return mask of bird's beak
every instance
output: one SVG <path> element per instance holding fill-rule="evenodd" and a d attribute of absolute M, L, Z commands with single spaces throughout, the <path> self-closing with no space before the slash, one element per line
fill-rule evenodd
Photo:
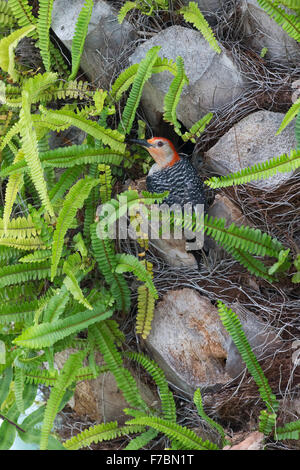
<path fill-rule="evenodd" d="M 154 146 L 147 141 L 147 140 L 131 139 L 129 141 L 130 143 L 134 143 L 147 148 L 152 147 Z"/>

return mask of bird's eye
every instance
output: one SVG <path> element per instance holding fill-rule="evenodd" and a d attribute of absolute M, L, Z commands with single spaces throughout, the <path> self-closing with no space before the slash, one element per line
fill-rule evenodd
<path fill-rule="evenodd" d="M 157 145 L 158 147 L 162 147 L 164 144 L 164 142 L 160 141 L 158 141 Z"/>

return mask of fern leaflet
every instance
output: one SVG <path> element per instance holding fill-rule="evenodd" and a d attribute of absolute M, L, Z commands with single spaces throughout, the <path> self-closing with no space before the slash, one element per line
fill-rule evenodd
<path fill-rule="evenodd" d="M 137 108 L 139 104 L 142 94 L 143 88 L 145 84 L 150 77 L 152 73 L 152 69 L 155 62 L 157 58 L 158 51 L 160 50 L 160 46 L 155 46 L 147 52 L 146 56 L 139 64 L 138 69 L 135 76 L 132 87 L 123 112 L 121 121 L 119 129 L 124 131 L 124 134 L 129 134 L 133 123 Z"/>
<path fill-rule="evenodd" d="M 150 426 L 160 432 L 162 432 L 168 437 L 176 442 L 180 443 L 180 449 L 185 450 L 218 450 L 217 446 L 208 440 L 204 441 L 199 437 L 191 430 L 184 426 L 181 426 L 177 424 L 158 417 L 150 416 L 141 416 L 125 423 L 131 425 L 139 425 Z"/>
<path fill-rule="evenodd" d="M 291 150 L 290 155 L 284 154 L 261 163 L 258 163 L 250 167 L 248 167 L 237 172 L 225 176 L 217 177 L 212 177 L 204 182 L 213 189 L 240 184 L 244 184 L 249 182 L 268 178 L 278 173 L 290 172 L 300 167 L 300 150 Z"/>
<path fill-rule="evenodd" d="M 188 80 L 185 74 L 184 69 L 184 65 L 182 57 L 177 57 L 176 63 L 177 67 L 177 73 L 170 86 L 169 89 L 164 98 L 164 119 L 174 125 L 176 132 L 180 132 L 180 125 L 177 119 L 176 114 L 176 109 L 179 102 L 182 91 L 185 84 L 188 84 Z"/>
<path fill-rule="evenodd" d="M 208 23 L 205 19 L 198 6 L 197 2 L 189 2 L 189 5 L 182 8 L 179 12 L 183 15 L 185 20 L 191 23 L 199 30 L 210 45 L 217 53 L 221 53 L 221 50 L 215 38 L 212 30 Z"/>
<path fill-rule="evenodd" d="M 91 326 L 89 329 L 89 333 L 95 345 L 97 345 L 105 361 L 116 380 L 118 386 L 123 393 L 125 399 L 130 405 L 135 407 L 138 409 L 142 409 L 146 411 L 148 408 L 141 396 L 136 383 L 134 379 L 128 370 L 124 368 L 121 355 L 112 341 L 109 328 L 106 322 L 102 322 Z"/>
<path fill-rule="evenodd" d="M 50 434 L 55 417 L 59 409 L 60 404 L 68 387 L 70 387 L 75 380 L 76 373 L 81 366 L 83 360 L 86 353 L 85 351 L 81 351 L 74 354 L 70 355 L 63 367 L 55 384 L 51 391 L 49 399 L 48 399 L 45 411 L 43 425 L 41 435 L 40 450 L 47 450 L 49 436 Z"/>
<path fill-rule="evenodd" d="M 109 440 L 132 433 L 135 433 L 143 431 L 144 427 L 139 425 L 135 426 L 125 426 L 119 427 L 117 421 L 112 422 L 103 423 L 87 429 L 68 440 L 64 442 L 64 447 L 68 450 L 76 450 L 88 446 L 93 443 L 101 442 L 105 440 Z"/>
<path fill-rule="evenodd" d="M 38 15 L 37 28 L 39 39 L 38 43 L 41 55 L 46 71 L 50 71 L 50 37 L 49 32 L 51 24 L 53 3 L 53 0 L 40 0 L 39 5 Z"/>
<path fill-rule="evenodd" d="M 235 313 L 231 309 L 227 307 L 220 301 L 218 303 L 218 307 L 220 318 L 224 326 L 229 333 L 243 359 L 246 364 L 248 369 L 258 386 L 261 397 L 267 407 L 268 413 L 273 413 L 277 411 L 279 405 L 257 360 L 242 329 L 240 321 Z"/>
<path fill-rule="evenodd" d="M 88 30 L 88 25 L 90 21 L 91 16 L 93 7 L 93 0 L 86 0 L 79 14 L 76 24 L 75 28 L 75 32 L 72 41 L 72 70 L 70 75 L 69 80 L 73 80 L 76 76 L 80 63 L 80 59 L 82 54 L 86 37 Z"/>
<path fill-rule="evenodd" d="M 125 152 L 124 136 L 116 130 L 106 129 L 95 122 L 89 120 L 82 117 L 74 112 L 63 109 L 54 111 L 46 110 L 44 107 L 40 106 L 42 114 L 40 118 L 46 125 L 62 126 L 67 127 L 74 126 L 82 130 L 97 139 L 103 142 L 104 145 L 109 145 L 112 149 L 122 153 Z"/>
<path fill-rule="evenodd" d="M 278 439 L 299 439 L 300 437 L 300 420 L 298 420 L 293 422 L 287 423 L 282 427 L 278 427 L 275 432 L 275 438 Z"/>
<path fill-rule="evenodd" d="M 269 0 L 257 0 L 258 4 L 268 13 L 270 17 L 274 19 L 276 23 L 280 25 L 288 35 L 300 43 L 300 21 L 299 16 L 286 13 L 285 10 L 278 5 L 278 2 L 274 3 L 273 1 Z"/>
<path fill-rule="evenodd" d="M 106 308 L 102 301 L 98 301 L 93 306 L 93 310 L 85 310 L 63 319 L 55 320 L 50 323 L 45 322 L 37 325 L 32 326 L 23 331 L 21 335 L 16 338 L 13 342 L 18 345 L 21 345 L 27 348 L 39 349 L 51 346 L 59 340 L 74 333 L 86 328 L 90 325 L 108 318 L 112 315 L 113 311 Z"/>
<path fill-rule="evenodd" d="M 99 181 L 88 176 L 83 179 L 79 180 L 71 189 L 66 197 L 58 218 L 56 228 L 53 237 L 52 255 L 51 278 L 53 280 L 56 274 L 57 268 L 63 247 L 65 235 L 71 224 L 75 216 L 78 209 L 81 208 L 90 191 Z"/>

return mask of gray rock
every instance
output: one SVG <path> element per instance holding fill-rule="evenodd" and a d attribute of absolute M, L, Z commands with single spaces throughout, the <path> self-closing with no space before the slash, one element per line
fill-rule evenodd
<path fill-rule="evenodd" d="M 169 291 L 156 306 L 151 332 L 145 342 L 153 357 L 164 371 L 169 381 L 188 395 L 192 395 L 198 386 L 207 391 L 214 391 L 221 385 L 238 376 L 245 366 L 231 338 L 220 320 L 217 308 L 212 305 L 208 298 L 189 288 Z M 265 358 L 280 348 L 281 342 L 275 330 L 266 323 L 258 320 L 256 316 L 238 304 L 234 304 L 232 308 L 237 311 L 247 338 L 257 357 L 261 359 Z"/>
<path fill-rule="evenodd" d="M 207 13 L 214 12 L 223 6 L 221 5 L 224 4 L 224 0 L 196 0 L 196 2 L 198 5 L 202 13 L 206 15 Z M 185 0 L 181 3 L 188 5 L 190 1 L 191 0 Z"/>
<path fill-rule="evenodd" d="M 186 247 L 186 243 L 185 239 L 177 240 L 172 237 L 169 239 L 150 239 L 150 247 L 153 248 L 158 255 L 160 257 L 169 265 L 173 267 L 180 267 L 185 266 L 190 267 L 197 268 L 197 262 L 192 252 L 187 251 Z"/>
<path fill-rule="evenodd" d="M 72 409 L 80 416 L 85 417 L 87 416 L 96 421 L 101 422 L 106 422 L 116 420 L 120 422 L 124 421 L 126 414 L 122 411 L 129 406 L 117 385 L 114 376 L 110 371 L 99 375 L 96 379 L 83 381 L 77 383 L 74 394 L 69 403 Z M 152 392 L 148 386 L 141 379 L 135 369 L 132 373 L 135 377 L 142 397 L 149 406 L 159 407 L 159 399 Z M 60 370 L 71 353 L 76 352 L 72 348 L 55 354 L 55 365 Z M 96 357 L 96 364 L 100 366 L 104 363 L 101 355 L 97 352 Z"/>
<path fill-rule="evenodd" d="M 85 132 L 73 126 L 72 126 L 67 129 L 63 131 L 59 132 L 54 131 L 50 131 L 49 146 L 51 150 L 56 148 L 63 147 L 69 145 L 78 145 L 82 144 L 86 136 Z"/>
<path fill-rule="evenodd" d="M 140 62 L 145 56 L 148 50 L 154 46 L 162 46 L 159 55 L 175 61 L 179 55 L 183 58 L 186 73 L 189 80 L 189 85 L 184 87 L 177 110 L 178 119 L 183 123 L 185 127 L 189 128 L 205 114 L 210 110 L 220 107 L 230 102 L 239 96 L 244 86 L 243 80 L 228 51 L 222 48 L 221 55 L 215 52 L 199 32 L 189 28 L 178 26 L 172 26 L 162 31 L 138 47 L 129 59 L 132 64 Z M 148 119 L 153 127 L 158 125 L 163 112 L 163 100 L 173 78 L 172 74 L 168 72 L 152 75 L 150 80 L 146 83 L 142 97 L 142 104 Z"/>
<path fill-rule="evenodd" d="M 237 225 L 243 225 L 247 224 L 248 225 L 246 217 L 244 216 L 239 207 L 238 207 L 225 195 L 217 194 L 213 203 L 208 211 L 208 215 L 213 217 L 224 218 L 226 219 L 226 224 L 228 227 L 231 223 L 235 223 Z"/>
<path fill-rule="evenodd" d="M 233 223 L 239 226 L 242 225 L 250 225 L 246 218 L 243 214 L 239 207 L 234 204 L 226 195 L 217 194 L 213 203 L 208 210 L 208 216 L 210 217 L 225 218 L 227 227 Z M 209 237 L 205 237 L 205 248 L 213 251 L 218 258 L 224 257 L 225 252 L 221 245 L 219 245 L 216 241 Z"/>
<path fill-rule="evenodd" d="M 135 34 L 131 25 L 126 20 L 120 25 L 117 20 L 117 13 L 109 4 L 102 0 L 94 0 L 94 6 L 89 26 L 81 61 L 81 66 L 84 71 L 91 81 L 103 87 L 108 87 L 113 76 L 127 57 L 127 51 L 130 50 L 130 43 L 135 38 Z M 84 2 L 83 0 L 56 0 L 53 5 L 52 22 L 52 28 L 59 38 L 70 51 L 74 34 L 76 22 Z"/>
<path fill-rule="evenodd" d="M 223 136 L 219 140 L 205 155 L 207 163 L 217 172 L 224 175 L 270 159 L 288 152 L 297 147 L 293 122 L 288 125 L 278 136 L 275 135 L 284 117 L 284 114 L 265 111 L 259 111 L 249 115 L 240 121 L 234 126 Z M 247 183 L 259 188 L 269 190 L 275 188 L 288 180 L 292 173 L 279 173 L 267 179 L 254 181 Z"/>
<path fill-rule="evenodd" d="M 257 359 L 266 358 L 274 354 L 274 352 L 279 350 L 282 345 L 281 339 L 278 336 L 276 330 L 264 321 L 260 320 L 251 312 L 237 302 L 231 305 L 232 310 L 237 314 L 242 324 L 243 330 Z M 231 337 L 230 340 L 225 370 L 233 378 L 239 375 L 245 367 L 245 365 Z"/>
<path fill-rule="evenodd" d="M 227 356 L 227 346 L 229 338 L 219 318 L 218 311 L 206 297 L 200 295 L 192 289 L 185 288 L 180 290 L 169 291 L 156 306 L 151 332 L 145 341 L 153 357 L 164 371 L 169 381 L 186 393 L 191 394 L 198 387 L 213 387 L 219 384 L 225 383 L 231 379 L 224 369 Z"/>
<path fill-rule="evenodd" d="M 293 39 L 267 14 L 263 8 L 261 8 L 256 0 L 242 0 L 242 10 L 244 14 L 243 22 L 246 34 L 248 34 L 251 46 L 259 53 L 261 52 L 262 48 L 266 47 L 268 50 L 266 57 L 276 61 L 282 61 L 297 64 L 299 63 L 300 55 L 300 44 Z"/>

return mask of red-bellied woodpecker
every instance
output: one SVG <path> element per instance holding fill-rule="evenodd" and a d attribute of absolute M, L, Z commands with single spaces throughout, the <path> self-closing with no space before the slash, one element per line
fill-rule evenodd
<path fill-rule="evenodd" d="M 130 140 L 133 142 L 145 147 L 156 163 L 152 166 L 146 179 L 146 185 L 149 192 L 161 193 L 165 191 L 169 191 L 169 196 L 162 201 L 170 205 L 174 204 L 178 204 L 182 206 L 190 202 L 194 206 L 198 204 L 205 204 L 206 201 L 204 187 L 195 169 L 188 159 L 179 156 L 173 144 L 168 139 L 161 137 L 155 137 L 147 140 Z"/>

